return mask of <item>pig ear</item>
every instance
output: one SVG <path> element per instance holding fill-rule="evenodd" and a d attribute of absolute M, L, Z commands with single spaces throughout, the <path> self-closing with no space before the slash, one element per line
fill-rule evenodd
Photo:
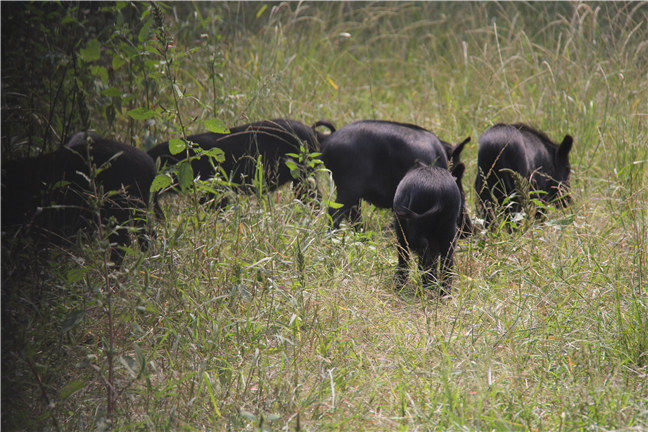
<path fill-rule="evenodd" d="M 573 144 L 573 138 L 569 135 L 565 135 L 565 136 L 557 151 L 556 155 L 557 159 L 563 161 L 567 161 L 570 152 Z"/>
<path fill-rule="evenodd" d="M 462 152 L 465 145 L 466 144 L 471 141 L 471 137 L 469 136 L 461 142 L 455 146 L 452 150 L 451 158 L 458 158 L 461 153 Z"/>
<path fill-rule="evenodd" d="M 462 163 L 458 164 L 452 168 L 451 174 L 455 177 L 457 181 L 461 181 L 465 171 L 465 165 Z"/>

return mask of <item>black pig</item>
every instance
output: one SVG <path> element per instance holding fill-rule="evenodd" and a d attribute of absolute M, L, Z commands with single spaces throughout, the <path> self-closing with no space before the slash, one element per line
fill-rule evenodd
<path fill-rule="evenodd" d="M 286 183 L 292 181 L 298 189 L 301 198 L 306 193 L 317 195 L 316 191 L 301 191 L 300 180 L 310 173 L 310 168 L 298 165 L 298 161 L 294 161 L 300 168 L 300 178 L 294 178 L 286 162 L 289 158 L 288 153 L 299 154 L 302 144 L 309 153 L 319 151 L 318 137 L 325 135 L 298 121 L 286 119 L 273 119 L 232 127 L 229 134 L 218 134 L 210 132 L 188 136 L 188 140 L 197 144 L 204 150 L 219 148 L 224 152 L 225 159 L 220 165 L 234 185 L 234 189 L 247 193 L 253 191 L 257 162 L 260 155 L 263 165 L 263 173 L 264 187 L 271 192 Z M 154 147 L 147 152 L 154 160 L 160 158 L 163 164 L 172 165 L 187 157 L 186 151 L 173 156 L 169 151 L 169 143 L 165 142 Z M 199 175 L 203 180 L 215 176 L 214 168 L 207 157 L 192 160 L 193 175 Z M 329 122 L 318 122 L 314 127 L 321 124 L 334 129 Z M 190 156 L 195 154 L 190 151 Z"/>
<path fill-rule="evenodd" d="M 424 272 L 422 277 L 424 286 L 439 282 L 442 294 L 449 294 L 451 285 L 450 273 L 452 269 L 454 251 L 458 235 L 458 225 L 461 209 L 466 205 L 461 182 L 465 168 L 462 162 L 454 166 L 452 172 L 435 166 L 429 166 L 419 161 L 407 173 L 398 185 L 393 202 L 394 222 L 398 243 L 398 264 L 396 272 L 397 287 L 401 287 L 407 279 L 407 264 L 410 251 L 414 251 L 419 257 L 419 269 Z"/>
<path fill-rule="evenodd" d="M 543 133 L 525 124 L 516 124 L 496 124 L 484 132 L 479 139 L 478 162 L 478 171 L 475 183 L 475 189 L 479 198 L 478 205 L 487 225 L 491 224 L 495 211 L 495 205 L 502 205 L 505 199 L 516 191 L 514 172 L 529 181 L 530 188 L 545 203 L 558 203 L 561 207 L 570 204 L 569 185 L 570 168 L 569 155 L 574 139 L 566 134 L 560 146 L 553 142 Z M 513 199 L 506 211 L 510 213 L 522 211 L 520 199 Z"/>
<path fill-rule="evenodd" d="M 99 190 L 95 190 L 90 181 L 92 164 L 98 168 L 105 166 L 97 175 L 95 185 L 105 192 L 118 191 L 105 200 L 100 213 L 103 221 L 114 218 L 119 226 L 109 237 L 111 242 L 119 246 L 127 246 L 131 243 L 126 226 L 129 222 L 139 229 L 139 240 L 143 250 L 149 246 L 144 232 L 146 224 L 145 220 L 150 196 L 150 187 L 156 173 L 153 161 L 146 153 L 131 146 L 101 137 L 93 133 L 77 133 L 63 149 L 37 157 L 8 161 L 2 165 L 2 230 L 25 225 L 36 227 L 52 241 L 64 240 L 81 228 L 96 226 L 97 220 L 88 197 L 97 196 Z M 111 261 L 119 267 L 123 259 L 123 250 L 113 247 L 111 251 Z M 154 203 L 156 214 L 160 219 L 163 215 L 155 196 Z"/>
<path fill-rule="evenodd" d="M 321 151 L 321 146 L 324 141 L 331 133 L 336 131 L 335 126 L 331 122 L 323 120 L 319 120 L 311 126 L 311 127 L 317 136 L 318 140 L 320 144 L 320 149 Z M 317 130 L 318 126 L 323 126 L 329 129 L 329 134 L 325 134 Z"/>
<path fill-rule="evenodd" d="M 343 205 L 338 209 L 329 209 L 335 227 L 339 226 L 340 221 L 346 216 L 356 223 L 360 216 L 358 207 L 360 198 L 380 208 L 391 208 L 397 186 L 403 177 L 417 160 L 446 169 L 450 163 L 455 165 L 460 162 L 460 154 L 470 137 L 454 147 L 440 139 L 432 132 L 415 125 L 387 121 L 369 120 L 361 120 L 347 125 L 330 134 L 322 143 L 322 159 L 332 174 L 337 190 L 337 202 Z M 459 222 L 463 233 L 467 234 L 472 232 L 472 224 L 466 209 L 462 207 L 462 216 Z"/>

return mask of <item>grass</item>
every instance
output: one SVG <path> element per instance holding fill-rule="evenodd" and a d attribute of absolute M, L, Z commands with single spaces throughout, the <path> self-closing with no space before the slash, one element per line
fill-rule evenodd
<path fill-rule="evenodd" d="M 99 119 L 92 126 L 100 132 L 144 147 L 146 133 L 159 140 L 179 136 L 179 117 L 189 132 L 202 131 L 202 121 L 215 116 L 230 125 L 264 118 L 291 117 L 309 124 L 323 117 L 339 126 L 368 117 L 416 123 L 455 143 L 469 134 L 474 140 L 465 149 L 467 203 L 473 203 L 478 135 L 493 123 L 523 121 L 541 128 L 559 142 L 567 132 L 576 138 L 572 154 L 574 206 L 551 212 L 545 223 L 528 223 L 519 231 L 482 232 L 459 243 L 452 297 L 442 300 L 420 291 L 417 273 L 401 293 L 392 290 L 396 253 L 389 212 L 363 204 L 364 230 L 330 230 L 325 209 L 303 206 L 288 187 L 262 197 L 237 195 L 229 207 L 216 212 L 199 206 L 191 194 L 165 197 L 162 204 L 168 220 L 154 224 L 159 235 L 150 254 L 133 249 L 122 272 L 104 279 L 95 241 L 83 236 L 76 247 L 34 253 L 19 240 L 17 247 L 3 234 L 2 286 L 3 426 L 10 430 L 92 430 L 301 430 L 648 430 L 648 301 L 645 294 L 647 235 L 648 87 L 648 6 L 644 3 L 371 3 L 225 3 L 193 5 L 172 4 L 164 27 L 181 52 L 195 50 L 173 64 L 182 95 L 175 115 L 147 126 L 120 113 L 112 126 Z M 113 339 L 115 407 L 107 416 L 108 340 Z M 159 80 L 160 97 L 170 97 L 171 85 Z"/>

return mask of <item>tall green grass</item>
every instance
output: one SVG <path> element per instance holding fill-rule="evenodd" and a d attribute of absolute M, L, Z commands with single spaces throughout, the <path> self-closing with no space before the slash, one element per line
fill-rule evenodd
<path fill-rule="evenodd" d="M 90 241 L 84 236 L 76 247 L 20 257 L 20 250 L 3 235 L 2 288 L 3 426 L 10 430 L 83 430 L 112 428 L 120 430 L 639 430 L 648 429 L 648 306 L 646 295 L 648 121 L 648 5 L 641 3 L 221 3 L 213 4 L 170 4 L 164 11 L 164 29 L 174 45 L 172 70 L 182 96 L 176 110 L 169 78 L 160 74 L 155 88 L 141 87 L 143 77 L 136 74 L 131 87 L 134 95 L 109 123 L 104 105 L 89 105 L 91 126 L 99 132 L 145 147 L 147 135 L 156 141 L 181 136 L 180 119 L 189 133 L 203 131 L 203 120 L 216 117 L 229 124 L 286 116 L 309 124 L 323 117 L 340 126 L 359 119 L 375 118 L 417 123 L 451 142 L 478 135 L 493 123 L 524 121 L 536 126 L 558 141 L 567 132 L 576 138 L 572 153 L 574 206 L 551 212 L 545 223 L 528 223 L 519 231 L 482 232 L 459 243 L 452 296 L 445 300 L 422 292 L 417 274 L 400 293 L 392 289 L 396 252 L 389 211 L 363 205 L 363 230 L 330 230 L 325 208 L 312 208 L 297 201 L 290 187 L 262 196 L 236 196 L 229 207 L 215 211 L 200 206 L 192 193 L 163 199 L 167 220 L 156 224 L 158 237 L 150 254 L 133 249 L 122 272 L 112 276 L 113 293 L 109 300 Z M 162 104 L 169 115 L 151 124 L 131 119 L 126 109 Z M 17 152 L 28 133 L 3 110 L 3 141 L 10 140 Z M 465 149 L 467 202 L 474 203 L 477 144 Z M 108 338 L 114 338 L 114 410 L 107 414 Z M 17 86 L 17 72 L 8 66 L 3 48 L 3 80 Z M 114 330 L 109 332 L 107 301 L 111 302 Z M 87 88 L 87 100 L 93 100 L 95 88 Z M 5 123 L 11 125 L 12 137 L 5 136 Z M 57 88 L 41 88 L 46 97 Z M 138 5 L 139 15 L 151 7 Z M 332 185 L 325 192 L 334 200 Z"/>

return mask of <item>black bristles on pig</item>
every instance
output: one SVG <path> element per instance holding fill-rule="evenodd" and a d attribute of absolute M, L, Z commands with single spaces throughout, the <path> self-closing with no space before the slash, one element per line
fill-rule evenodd
<path fill-rule="evenodd" d="M 123 259 L 123 251 L 118 247 L 131 245 L 126 225 L 131 224 L 138 229 L 140 244 L 143 249 L 148 248 L 148 240 L 145 235 L 147 209 L 149 204 L 151 184 L 156 174 L 153 160 L 144 152 L 126 144 L 101 137 L 93 133 L 78 133 L 62 148 L 54 152 L 37 157 L 8 161 L 2 164 L 2 230 L 6 230 L 29 225 L 49 240 L 57 243 L 67 240 L 81 228 L 96 227 L 99 221 L 92 200 L 98 198 L 98 192 L 116 191 L 104 201 L 99 213 L 103 222 L 114 218 L 118 226 L 108 239 L 117 246 L 111 249 L 111 259 L 118 267 Z M 156 216 L 163 217 L 155 195 L 154 202 Z M 93 183 L 91 171 L 93 165 L 100 169 Z"/>
<path fill-rule="evenodd" d="M 569 193 L 570 181 L 570 168 L 569 155 L 573 142 L 571 135 L 566 135 L 560 145 L 553 142 L 546 134 L 524 124 L 496 124 L 484 132 L 479 139 L 478 162 L 478 170 L 475 182 L 475 189 L 479 198 L 479 207 L 488 227 L 492 220 L 497 206 L 501 206 L 508 197 L 516 192 L 515 173 L 529 182 L 531 192 L 543 202 L 565 207 L 572 201 Z M 519 197 L 512 200 L 507 212 L 511 213 L 521 211 L 521 201 Z"/>
<path fill-rule="evenodd" d="M 416 160 L 445 169 L 460 163 L 460 154 L 470 137 L 454 147 L 441 140 L 432 132 L 415 125 L 387 121 L 369 120 L 361 120 L 347 125 L 330 134 L 322 143 L 322 159 L 332 174 L 337 190 L 337 202 L 343 206 L 338 209 L 329 209 L 335 227 L 339 227 L 341 220 L 346 217 L 357 223 L 360 216 L 358 206 L 361 199 L 381 208 L 391 208 L 398 184 Z M 472 225 L 464 207 L 462 211 L 464 216 L 460 219 L 462 232 L 467 234 L 472 232 Z"/>
<path fill-rule="evenodd" d="M 302 166 L 288 154 L 299 154 L 302 147 L 309 153 L 319 152 L 318 137 L 325 135 L 315 130 L 316 125 L 323 125 L 334 130 L 334 126 L 328 122 L 320 121 L 312 128 L 298 121 L 286 119 L 273 119 L 232 127 L 227 135 L 209 132 L 188 136 L 187 139 L 205 150 L 218 148 L 223 151 L 225 159 L 220 165 L 233 184 L 233 190 L 248 193 L 253 192 L 258 159 L 262 161 L 264 186 L 269 191 L 274 190 L 286 183 L 293 182 L 298 191 L 298 195 L 318 196 L 316 190 L 301 190 L 303 184 L 299 183 L 313 171 L 308 167 Z M 164 142 L 150 149 L 148 153 L 154 160 L 159 158 L 162 164 L 173 165 L 190 156 L 196 155 L 191 149 L 172 156 L 169 150 L 169 142 Z M 191 161 L 194 176 L 198 175 L 204 180 L 211 178 L 216 174 L 209 157 L 205 156 Z M 294 178 L 286 162 L 291 158 L 299 167 L 300 173 L 299 178 Z"/>
<path fill-rule="evenodd" d="M 393 202 L 394 222 L 398 243 L 398 263 L 396 273 L 396 284 L 399 289 L 407 281 L 408 261 L 411 250 L 419 256 L 419 268 L 423 273 L 423 285 L 427 287 L 438 284 L 442 295 L 450 293 L 454 251 L 459 234 L 458 224 L 465 201 L 461 182 L 465 168 L 462 162 L 454 166 L 452 172 L 435 166 L 429 166 L 417 160 L 416 165 L 407 173 L 398 185 Z"/>

